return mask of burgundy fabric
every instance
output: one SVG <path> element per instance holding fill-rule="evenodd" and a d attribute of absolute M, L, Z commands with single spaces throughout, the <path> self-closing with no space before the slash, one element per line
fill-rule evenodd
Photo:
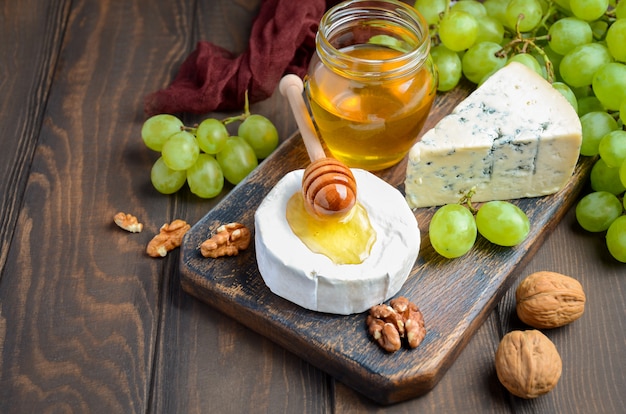
<path fill-rule="evenodd" d="M 327 7 L 337 1 L 315 0 L 298 1 L 292 0 L 263 0 L 253 23 L 247 50 L 243 54 L 236 56 L 223 48 L 206 41 L 198 42 L 196 48 L 183 62 L 176 77 L 168 87 L 148 95 L 145 99 L 145 111 L 148 116 L 160 113 L 181 113 L 185 112 L 200 114 L 215 111 L 243 110 L 246 89 L 250 104 L 271 97 L 283 74 L 294 73 L 302 77 L 306 72 L 311 57 L 315 50 L 315 36 L 319 22 Z"/>

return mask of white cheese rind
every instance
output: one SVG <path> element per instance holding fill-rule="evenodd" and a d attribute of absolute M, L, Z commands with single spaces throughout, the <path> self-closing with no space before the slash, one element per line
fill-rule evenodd
<path fill-rule="evenodd" d="M 523 65 L 511 63 L 495 73 L 422 137 L 409 152 L 405 185 L 406 199 L 411 208 L 435 206 L 458 202 L 461 196 L 475 186 L 477 191 L 472 201 L 504 200 L 553 194 L 561 189 L 569 181 L 577 162 L 582 138 L 579 117 L 569 102 L 544 79 Z"/>
<path fill-rule="evenodd" d="M 264 281 L 272 292 L 304 308 L 315 311 L 345 315 L 364 312 L 372 306 L 386 301 L 398 292 L 406 280 L 417 258 L 420 244 L 420 234 L 416 218 L 400 192 L 376 176 L 363 170 L 353 169 L 357 184 L 359 201 L 366 209 L 377 236 L 369 257 L 358 265 L 336 265 L 325 255 L 314 253 L 293 233 L 285 218 L 287 202 L 292 195 L 301 189 L 303 170 L 292 171 L 283 177 L 264 199 L 255 214 L 255 244 L 258 269 Z"/>

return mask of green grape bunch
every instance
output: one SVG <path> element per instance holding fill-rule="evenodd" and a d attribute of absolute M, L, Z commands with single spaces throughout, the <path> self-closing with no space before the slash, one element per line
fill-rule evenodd
<path fill-rule="evenodd" d="M 626 263 L 626 143 L 626 0 L 425 0 L 415 0 L 414 7 L 428 22 L 431 35 L 431 56 L 439 75 L 438 92 L 444 93 L 453 89 L 464 79 L 479 86 L 492 74 L 512 61 L 522 63 L 543 77 L 568 100 L 580 117 L 582 133 L 581 157 L 594 157 L 595 161 L 590 174 L 591 193 L 580 200 L 577 209 L 577 221 L 583 229 L 604 235 L 609 252 L 618 261 Z"/>
<path fill-rule="evenodd" d="M 160 156 L 152 166 L 150 177 L 153 187 L 162 194 L 172 194 L 177 192 L 187 183 L 190 191 L 198 197 L 207 199 L 215 197 L 221 193 L 226 181 L 234 185 L 239 183 L 267 157 L 276 149 L 279 143 L 279 138 L 277 130 L 270 120 L 260 114 L 250 114 L 247 98 L 243 114 L 222 120 L 207 118 L 194 127 L 188 127 L 176 116 L 168 114 L 158 114 L 149 118 L 143 123 L 141 132 L 142 140 L 149 149 L 160 152 Z M 227 125 L 240 121 L 236 136 L 230 136 Z"/>

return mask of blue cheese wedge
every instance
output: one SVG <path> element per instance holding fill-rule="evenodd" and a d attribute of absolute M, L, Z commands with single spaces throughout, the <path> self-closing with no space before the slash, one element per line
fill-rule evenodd
<path fill-rule="evenodd" d="M 511 63 L 495 73 L 422 137 L 409 151 L 405 184 L 406 200 L 411 208 L 437 206 L 456 202 L 473 187 L 477 189 L 472 201 L 504 200 L 548 195 L 559 191 L 569 181 L 577 162 L 582 138 L 579 117 L 569 102 L 544 79 L 523 65 Z"/>
<path fill-rule="evenodd" d="M 416 218 L 399 191 L 371 173 L 357 169 L 352 169 L 358 188 L 358 202 L 367 210 L 371 224 L 378 235 L 369 255 L 361 264 L 337 265 L 324 255 L 312 252 L 292 231 L 285 217 L 288 199 L 301 189 L 303 170 L 292 171 L 283 177 L 264 199 L 255 213 L 255 247 L 258 268 L 263 279 L 272 292 L 304 308 L 314 311 L 345 315 L 362 312 L 389 299 L 398 292 L 406 280 L 417 258 L 420 244 L 420 233 Z"/>

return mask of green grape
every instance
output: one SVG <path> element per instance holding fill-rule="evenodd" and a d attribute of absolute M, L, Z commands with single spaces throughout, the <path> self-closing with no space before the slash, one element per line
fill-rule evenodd
<path fill-rule="evenodd" d="M 541 22 L 542 16 L 542 6 L 538 0 L 511 0 L 508 4 L 504 16 L 503 24 L 512 30 L 515 30 L 519 19 L 519 30 L 522 32 L 527 32 L 532 30 Z"/>
<path fill-rule="evenodd" d="M 162 194 L 172 194 L 179 190 L 185 184 L 186 178 L 186 171 L 176 171 L 169 168 L 164 162 L 162 157 L 159 157 L 153 165 L 151 171 L 151 181 L 154 188 Z"/>
<path fill-rule="evenodd" d="M 371 44 L 377 45 L 404 53 L 411 51 L 411 46 L 405 41 L 394 37 L 389 35 L 381 34 L 371 36 L 368 40 L 368 43 Z"/>
<path fill-rule="evenodd" d="M 470 211 L 465 207 L 459 204 L 448 204 L 438 209 L 433 216 L 429 225 L 429 235 L 431 244 L 437 253 L 447 258 L 454 258 L 459 257 L 465 254 L 471 249 L 475 242 L 477 234 L 477 229 L 474 217 Z"/>
<path fill-rule="evenodd" d="M 626 187 L 626 161 L 624 162 L 623 162 L 619 169 L 619 177 L 621 182 L 624 187 Z"/>
<path fill-rule="evenodd" d="M 431 55 L 434 63 L 438 71 L 438 90 L 443 92 L 448 91 L 457 86 L 462 76 L 462 63 L 459 55 L 455 52 L 450 50 L 443 45 L 439 44 L 431 49 Z"/>
<path fill-rule="evenodd" d="M 621 102 L 626 99 L 626 64 L 611 62 L 599 68 L 593 77 L 592 85 L 595 95 L 606 108 L 610 110 L 619 110 Z"/>
<path fill-rule="evenodd" d="M 550 6 L 551 1 L 549 0 L 538 0 L 541 7 L 542 12 L 542 16 L 545 16 L 550 10 L 551 12 Z"/>
<path fill-rule="evenodd" d="M 478 22 L 473 16 L 466 12 L 450 10 L 442 19 L 439 26 L 439 34 L 441 42 L 449 49 L 458 52 L 469 48 L 475 43 L 478 33 Z"/>
<path fill-rule="evenodd" d="M 513 246 L 522 242 L 528 235 L 530 231 L 530 223 L 528 218 L 524 212 L 518 207 L 510 202 L 502 201 L 491 201 L 484 204 L 480 207 L 476 216 L 476 221 L 478 232 L 489 241 L 495 244 L 503 246 Z"/>
<path fill-rule="evenodd" d="M 616 195 L 623 193 L 626 189 L 626 188 L 621 181 L 619 167 L 609 167 L 603 159 L 599 158 L 594 164 L 590 173 L 590 180 L 591 188 L 595 191 L 604 191 Z"/>
<path fill-rule="evenodd" d="M 593 42 L 593 35 L 591 27 L 588 22 L 574 17 L 567 17 L 558 20 L 551 25 L 548 31 L 548 35 L 550 36 L 549 45 L 558 54 L 564 55 L 576 47 L 585 44 Z"/>
<path fill-rule="evenodd" d="M 255 154 L 258 159 L 263 159 L 270 155 L 275 150 L 278 145 L 279 141 L 278 133 L 275 127 L 265 116 L 254 114 L 249 116 L 239 125 L 238 132 L 238 136 L 244 139 L 252 148 Z"/>
<path fill-rule="evenodd" d="M 593 34 L 594 39 L 603 39 L 605 36 L 609 26 L 607 22 L 602 20 L 598 20 L 596 21 L 590 22 L 590 26 L 592 30 Z"/>
<path fill-rule="evenodd" d="M 599 155 L 606 163 L 610 167 L 616 168 L 621 166 L 622 162 L 626 159 L 626 131 L 622 130 L 616 130 L 611 132 L 610 132 L 601 139 L 599 146 Z"/>
<path fill-rule="evenodd" d="M 182 130 L 183 126 L 182 121 L 173 115 L 165 114 L 158 114 L 147 119 L 142 126 L 141 135 L 144 142 L 147 147 L 155 151 L 161 151 L 163 145 L 168 138 L 174 134 Z"/>
<path fill-rule="evenodd" d="M 542 67 L 539 63 L 535 57 L 528 53 L 521 53 L 512 56 L 509 58 L 507 63 L 513 62 L 517 62 L 522 64 L 526 66 L 534 71 L 538 74 L 543 77 L 545 73 L 542 71 Z"/>
<path fill-rule="evenodd" d="M 448 0 L 415 0 L 414 6 L 417 10 L 425 19 L 429 25 L 434 25 L 438 23 L 440 18 L 440 14 L 445 11 Z"/>
<path fill-rule="evenodd" d="M 622 204 L 618 198 L 613 194 L 603 191 L 597 191 L 586 195 L 579 201 L 576 207 L 575 212 L 577 220 L 580 226 L 587 231 L 592 232 L 601 232 L 607 230 L 613 221 L 622 214 Z"/>
<path fill-rule="evenodd" d="M 626 99 L 625 99 L 621 102 L 619 110 L 619 118 L 623 124 L 626 124 Z"/>
<path fill-rule="evenodd" d="M 567 11 L 571 11 L 570 2 L 570 0 L 553 0 L 553 2 L 562 8 Z"/>
<path fill-rule="evenodd" d="M 626 18 L 626 1 L 620 0 L 617 4 L 615 8 L 615 11 L 617 19 L 622 19 Z"/>
<path fill-rule="evenodd" d="M 578 101 L 573 91 L 569 87 L 568 85 L 562 82 L 553 82 L 552 85 L 555 89 L 563 95 L 577 112 L 578 114 Z"/>
<path fill-rule="evenodd" d="M 623 263 L 626 263 L 626 215 L 619 217 L 612 223 L 607 232 L 606 237 L 606 244 L 611 255 L 617 260 Z"/>
<path fill-rule="evenodd" d="M 467 79 L 474 83 L 478 84 L 488 75 L 503 67 L 507 61 L 506 57 L 500 57 L 496 56 L 496 52 L 501 51 L 501 45 L 491 42 L 482 42 L 474 45 L 463 54 L 462 61 L 462 65 L 463 73 Z"/>
<path fill-rule="evenodd" d="M 578 99 L 578 112 L 579 118 L 586 114 L 590 112 L 600 112 L 605 111 L 605 109 L 599 100 L 594 96 L 587 96 Z"/>
<path fill-rule="evenodd" d="M 509 0 L 485 0 L 483 3 L 488 15 L 494 18 L 500 22 L 503 22 L 505 13 Z"/>
<path fill-rule="evenodd" d="M 607 47 L 599 43 L 590 43 L 575 47 L 563 57 L 559 66 L 559 72 L 563 80 L 571 87 L 579 87 L 591 85 L 595 73 L 604 65 L 612 61 L 612 59 Z"/>
<path fill-rule="evenodd" d="M 475 43 L 478 43 L 486 41 L 502 44 L 504 37 L 504 28 L 502 24 L 495 18 L 491 16 L 486 15 L 484 16 L 477 17 L 478 27 L 479 25 L 477 37 Z"/>
<path fill-rule="evenodd" d="M 196 136 L 198 144 L 201 150 L 208 154 L 216 154 L 221 151 L 229 137 L 229 134 L 225 125 L 217 119 L 209 118 L 202 121 L 198 126 L 196 130 Z"/>
<path fill-rule="evenodd" d="M 187 182 L 192 193 L 202 198 L 212 198 L 218 195 L 222 191 L 224 184 L 224 176 L 220 166 L 213 156 L 208 154 L 200 154 L 195 164 L 186 171 Z"/>
<path fill-rule="evenodd" d="M 609 4 L 609 0 L 570 0 L 569 5 L 572 12 L 575 16 L 583 20 L 589 21 L 593 21 L 598 19 L 606 12 Z"/>
<path fill-rule="evenodd" d="M 228 140 L 223 150 L 217 154 L 216 158 L 222 170 L 224 176 L 226 180 L 235 185 L 242 181 L 250 172 L 256 168 L 258 164 L 258 160 L 252 148 L 243 138 L 236 136 L 231 136 Z"/>
<path fill-rule="evenodd" d="M 586 86 L 580 87 L 576 87 L 570 86 L 570 88 L 574 93 L 578 99 L 585 97 L 594 97 L 593 92 L 590 85 Z M 604 108 L 600 109 L 604 111 Z"/>
<path fill-rule="evenodd" d="M 580 151 L 581 154 L 587 156 L 594 156 L 598 154 L 598 149 L 600 141 L 606 134 L 618 128 L 617 122 L 615 120 L 611 115 L 605 112 L 597 111 L 590 112 L 580 117 L 580 120 L 582 128 L 582 143 Z"/>
<path fill-rule="evenodd" d="M 461 1 L 458 1 L 452 5 L 451 9 L 457 11 L 461 10 L 466 12 L 477 18 L 483 16 L 487 16 L 487 11 L 484 5 L 479 2 L 475 0 L 465 0 Z"/>
<path fill-rule="evenodd" d="M 163 145 L 161 153 L 165 164 L 171 169 L 179 171 L 189 169 L 196 161 L 201 150 L 194 135 L 187 131 L 180 131 L 170 137 Z"/>

